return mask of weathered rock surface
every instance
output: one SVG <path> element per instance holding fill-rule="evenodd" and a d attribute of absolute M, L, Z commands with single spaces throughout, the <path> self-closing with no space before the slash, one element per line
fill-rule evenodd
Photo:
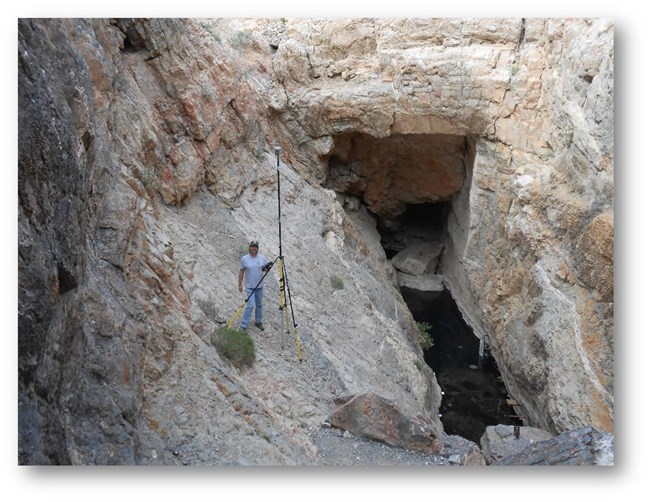
<path fill-rule="evenodd" d="M 420 291 L 430 291 L 439 292 L 444 290 L 445 288 L 442 275 L 433 273 L 429 273 L 424 275 L 415 276 L 401 272 L 396 273 L 399 286 Z"/>
<path fill-rule="evenodd" d="M 395 402 L 391 402 L 373 393 L 366 393 L 342 399 L 343 403 L 333 411 L 329 419 L 332 426 L 345 430 L 355 435 L 381 441 L 389 445 L 432 454 L 442 453 L 443 441 L 442 428 L 433 421 L 423 416 L 414 414 L 412 410 L 402 410 Z"/>
<path fill-rule="evenodd" d="M 612 433 L 600 432 L 591 427 L 586 427 L 577 430 L 568 432 L 551 439 L 534 443 L 520 452 L 497 461 L 494 465 L 600 465 L 604 466 L 613 465 L 613 456 L 614 442 Z"/>
<path fill-rule="evenodd" d="M 340 395 L 374 393 L 420 414 L 439 431 L 440 390 L 417 345 L 417 328 L 398 291 L 396 273 L 381 247 L 375 216 L 396 221 L 407 204 L 445 200 L 451 204 L 440 268 L 445 283 L 476 333 L 487 338 L 525 422 L 557 433 L 591 424 L 600 431 L 613 429 L 613 92 L 613 24 L 608 20 L 307 20 L 23 19 L 18 22 L 19 174 L 18 184 L 19 463 L 27 464 L 311 464 L 320 462 L 311 436 Z M 228 320 L 242 300 L 236 281 L 238 263 L 248 240 L 258 238 L 264 254 L 274 259 L 278 248 L 275 144 L 283 147 L 281 162 L 283 245 L 305 358 L 301 366 L 276 314 L 277 275 L 267 279 L 265 333 L 255 333 L 258 359 L 251 370 L 239 371 L 210 346 L 210 333 Z M 331 276 L 342 278 L 343 290 L 331 287 Z M 322 185 L 348 192 L 339 196 Z"/>
<path fill-rule="evenodd" d="M 327 186 L 339 192 L 361 195 L 370 210 L 377 215 L 394 216 L 403 212 L 407 204 L 431 202 L 450 199 L 460 188 L 465 177 L 464 152 L 466 146 L 464 137 L 455 135 L 436 135 L 414 134 L 404 135 L 394 134 L 385 138 L 376 138 L 367 134 L 344 134 L 334 137 L 334 146 L 330 153 Z"/>
<path fill-rule="evenodd" d="M 500 425 L 487 427 L 485 433 L 481 438 L 480 442 L 481 450 L 487 464 L 492 464 L 504 458 L 512 456 L 531 446 L 534 443 L 554 438 L 555 436 L 549 432 L 531 427 L 519 427 L 519 435 L 515 433 L 514 426 Z"/>
<path fill-rule="evenodd" d="M 482 466 L 486 464 L 485 460 L 479 447 L 477 444 L 463 437 L 455 435 L 447 435 L 444 442 L 445 448 L 448 453 L 447 458 L 450 465 L 473 466 Z"/>
<path fill-rule="evenodd" d="M 238 264 L 246 242 L 257 237 L 268 257 L 277 249 L 276 167 L 258 88 L 242 76 L 247 69 L 234 63 L 239 54 L 237 47 L 224 46 L 194 21 L 170 20 L 24 20 L 20 21 L 19 144 L 19 344 L 19 462 L 29 464 L 311 464 L 318 458 L 308 434 L 328 415 L 335 396 L 374 390 L 398 402 L 409 404 L 436 422 L 440 391 L 416 346 L 417 327 L 393 285 L 393 269 L 386 261 L 371 220 L 362 208 L 350 218 L 331 193 L 311 186 L 283 162 L 281 168 L 285 249 L 294 305 L 301 332 L 304 363 L 298 364 L 291 339 L 283 339 L 274 303 L 278 277 L 267 279 L 267 333 L 256 335 L 258 359 L 251 370 L 239 372 L 209 344 L 211 332 L 233 314 L 241 301 L 236 282 Z M 332 274 L 344 280 L 342 291 L 329 286 Z M 281 135 L 277 142 L 288 145 L 290 139 Z"/>

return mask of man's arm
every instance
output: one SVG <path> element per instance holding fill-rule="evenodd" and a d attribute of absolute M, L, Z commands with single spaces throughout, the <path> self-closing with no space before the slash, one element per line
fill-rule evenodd
<path fill-rule="evenodd" d="M 242 292 L 243 292 L 243 286 L 244 270 L 242 269 L 240 269 L 239 274 L 239 278 L 238 282 L 239 286 L 239 291 Z"/>

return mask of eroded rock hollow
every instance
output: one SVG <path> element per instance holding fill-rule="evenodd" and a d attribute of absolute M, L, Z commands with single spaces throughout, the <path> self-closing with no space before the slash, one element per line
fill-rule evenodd
<path fill-rule="evenodd" d="M 466 174 L 467 139 L 461 136 L 416 134 L 392 135 L 385 138 L 375 138 L 366 134 L 353 135 L 349 134 L 335 137 L 327 175 L 327 186 L 339 192 L 361 197 L 371 212 L 382 217 L 394 217 L 404 213 L 408 204 L 420 204 L 448 200 L 459 191 Z"/>

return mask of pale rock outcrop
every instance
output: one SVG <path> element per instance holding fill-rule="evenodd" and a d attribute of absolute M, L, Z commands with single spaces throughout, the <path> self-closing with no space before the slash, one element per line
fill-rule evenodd
<path fill-rule="evenodd" d="M 397 279 L 400 287 L 405 287 L 422 291 L 442 291 L 444 287 L 442 275 L 436 274 L 436 270 L 444 245 L 440 242 L 433 242 L 429 241 L 411 245 L 398 253 L 390 260 L 397 271 Z"/>
<path fill-rule="evenodd" d="M 435 271 L 438 263 L 439 256 L 443 249 L 442 243 L 436 242 L 424 242 L 422 243 L 413 245 L 405 249 L 393 257 L 391 260 L 396 269 L 406 274 L 415 276 L 422 275 Z"/>

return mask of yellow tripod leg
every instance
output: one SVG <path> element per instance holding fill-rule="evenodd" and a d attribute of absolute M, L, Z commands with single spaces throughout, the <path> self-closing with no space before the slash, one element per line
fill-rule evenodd
<path fill-rule="evenodd" d="M 289 314 L 288 309 L 286 304 L 285 289 L 284 261 L 282 257 L 280 260 L 280 310 L 284 310 L 284 325 L 286 329 L 286 334 L 290 337 L 291 335 L 289 319 Z M 294 335 L 297 352 L 298 360 L 302 363 L 302 354 L 300 342 L 297 330 L 294 325 Z"/>
<path fill-rule="evenodd" d="M 286 307 L 285 290 L 284 264 L 283 258 L 280 258 L 280 264 L 279 271 L 280 279 L 279 277 L 280 287 L 280 307 L 281 312 L 281 323 L 289 336 L 290 335 L 288 319 L 288 312 Z"/>
<path fill-rule="evenodd" d="M 233 317 L 228 321 L 227 326 L 228 328 L 232 328 L 232 326 L 235 321 L 241 313 L 245 307 L 246 305 L 246 301 L 245 299 L 243 303 L 235 313 Z"/>
<path fill-rule="evenodd" d="M 302 355 L 301 346 L 298 334 L 298 332 L 295 326 L 294 327 L 294 334 L 297 351 L 298 360 L 302 363 Z"/>

